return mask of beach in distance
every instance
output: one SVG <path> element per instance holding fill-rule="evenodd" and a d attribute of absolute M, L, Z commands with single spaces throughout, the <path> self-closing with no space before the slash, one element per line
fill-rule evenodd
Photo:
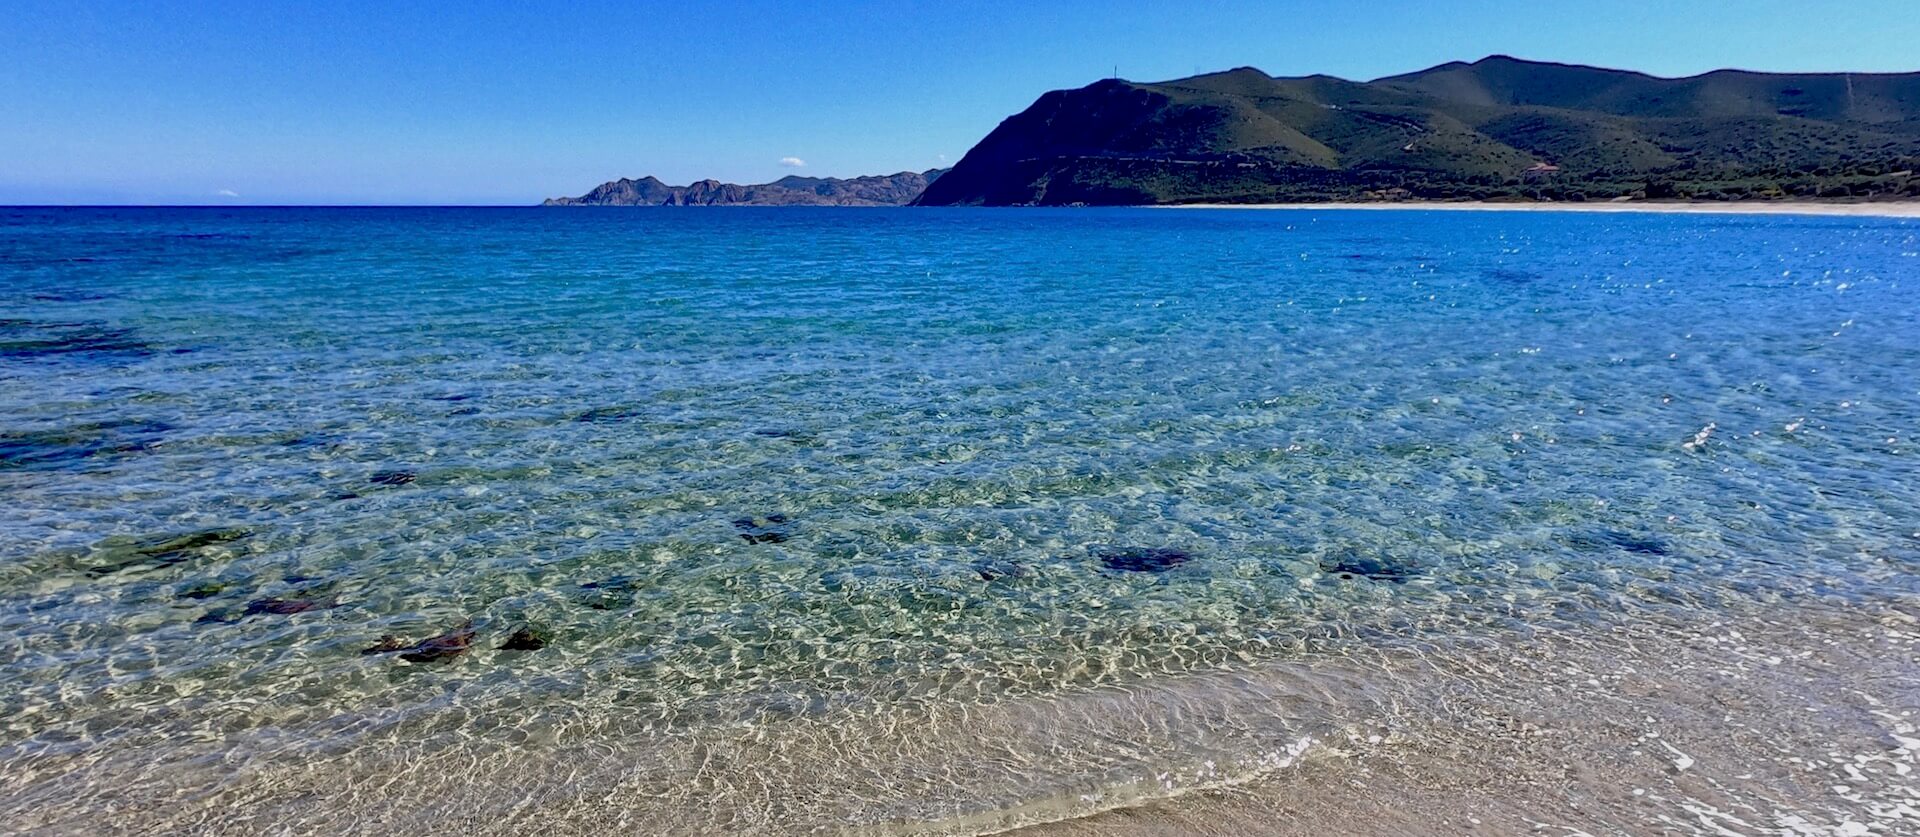
<path fill-rule="evenodd" d="M 1605 202 L 1511 202 L 1489 201 L 1432 201 L 1428 202 L 1339 202 L 1244 204 L 1222 203 L 1173 204 L 1153 207 L 1169 209 L 1235 209 L 1338 210 L 1467 211 L 1710 214 L 1728 215 L 1790 215 L 1859 217 L 1920 218 L 1920 201 L 1895 201 L 1847 203 L 1823 201 L 1661 202 L 1637 201 Z"/>

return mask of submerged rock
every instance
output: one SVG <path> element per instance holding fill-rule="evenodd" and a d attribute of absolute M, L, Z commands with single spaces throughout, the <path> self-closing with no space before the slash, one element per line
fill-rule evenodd
<path fill-rule="evenodd" d="M 158 446 L 172 427 L 164 423 L 151 421 L 109 421 L 82 424 L 60 429 L 28 431 L 0 431 L 0 468 L 53 469 L 68 467 L 98 458 L 105 459 L 120 455 L 146 452 Z"/>
<path fill-rule="evenodd" d="M 155 353 L 151 345 L 137 338 L 131 330 L 112 326 L 99 321 L 48 322 L 18 319 L 0 320 L 0 358 L 23 359 L 68 356 L 96 356 L 131 359 L 143 358 Z"/>
<path fill-rule="evenodd" d="M 1613 543 L 1620 548 L 1630 552 L 1649 555 L 1669 555 L 1671 550 L 1667 543 L 1660 538 L 1635 536 L 1623 534 L 1622 536 L 1612 539 Z"/>
<path fill-rule="evenodd" d="M 1658 536 L 1642 534 L 1613 529 L 1604 529 L 1572 535 L 1568 540 L 1574 547 L 1596 550 L 1615 548 L 1638 554 L 1662 556 L 1672 553 L 1670 544 Z"/>
<path fill-rule="evenodd" d="M 1407 565 L 1378 557 L 1349 555 L 1330 562 L 1324 561 L 1320 564 L 1324 571 L 1346 580 L 1352 580 L 1358 577 L 1376 581 L 1383 581 L 1395 583 L 1405 583 L 1418 571 Z"/>
<path fill-rule="evenodd" d="M 369 482 L 380 485 L 389 486 L 399 486 L 414 482 L 416 478 L 415 473 L 403 471 L 382 471 L 372 475 Z"/>
<path fill-rule="evenodd" d="M 548 641 L 544 633 L 529 626 L 522 626 L 514 631 L 505 642 L 498 646 L 498 650 L 530 651 L 539 650 L 545 647 Z"/>
<path fill-rule="evenodd" d="M 66 302 L 78 302 L 99 301 L 107 299 L 105 295 L 91 292 L 72 290 L 60 290 L 32 294 L 31 298 L 37 301 Z"/>
<path fill-rule="evenodd" d="M 631 576 L 619 575 L 600 581 L 581 583 L 579 587 L 583 594 L 580 598 L 581 603 L 587 607 L 598 610 L 611 610 L 631 603 L 632 590 L 635 579 Z"/>
<path fill-rule="evenodd" d="M 1162 572 L 1193 560 L 1193 554 L 1178 549 L 1162 547 L 1113 547 L 1102 546 L 1093 548 L 1093 554 L 1106 569 L 1127 572 Z"/>
<path fill-rule="evenodd" d="M 151 542 L 139 547 L 136 551 L 149 556 L 168 556 L 200 549 L 204 547 L 236 540 L 249 536 L 249 531 L 236 529 L 202 531 Z"/>
<path fill-rule="evenodd" d="M 786 542 L 792 534 L 787 515 L 777 513 L 766 515 L 763 520 L 750 517 L 744 517 L 733 520 L 732 524 L 739 532 L 741 538 L 750 544 L 776 544 Z"/>
<path fill-rule="evenodd" d="M 188 585 L 177 592 L 177 597 L 188 599 L 207 599 L 218 595 L 226 590 L 229 585 L 219 581 L 204 581 Z"/>
<path fill-rule="evenodd" d="M 1007 559 L 987 558 L 973 562 L 973 568 L 982 580 L 991 582 L 1003 578 L 1023 578 L 1027 572 L 1025 565 Z"/>
<path fill-rule="evenodd" d="M 808 445 L 814 443 L 814 437 L 805 432 L 781 428 L 759 428 L 751 431 L 753 436 L 765 439 L 774 439 L 796 445 Z"/>
<path fill-rule="evenodd" d="M 1533 271 L 1504 268 L 1494 268 L 1484 271 L 1484 275 L 1491 280 L 1502 283 L 1522 285 L 1535 283 L 1544 278 L 1542 274 Z"/>
<path fill-rule="evenodd" d="M 338 606 L 337 601 L 331 599 L 325 600 L 303 598 L 299 599 L 285 599 L 274 597 L 269 597 L 249 601 L 241 617 L 265 614 L 272 615 L 291 615 L 316 610 L 328 609 Z"/>
<path fill-rule="evenodd" d="M 367 655 L 389 653 L 404 650 L 411 647 L 411 643 L 400 637 L 391 634 L 381 635 L 373 646 L 362 649 L 360 653 Z"/>
<path fill-rule="evenodd" d="M 470 619 L 451 630 L 416 643 L 392 634 L 382 635 L 373 645 L 361 650 L 362 655 L 398 653 L 400 659 L 415 663 L 446 661 L 458 656 L 469 650 L 476 636 Z"/>
<path fill-rule="evenodd" d="M 217 529 L 172 536 L 164 536 L 138 540 L 109 539 L 96 546 L 90 560 L 97 561 L 84 569 L 87 574 L 96 578 L 136 569 L 158 569 L 185 562 L 204 553 L 208 548 L 247 537 L 252 533 L 239 529 Z"/>
<path fill-rule="evenodd" d="M 632 406 L 609 406 L 590 409 L 575 415 L 573 421 L 583 423 L 597 424 L 625 422 L 643 417 L 644 413 L 641 408 Z"/>
<path fill-rule="evenodd" d="M 401 652 L 400 658 L 409 662 L 418 663 L 436 662 L 450 660 L 468 651 L 476 636 L 470 619 L 452 630 L 424 640 Z"/>

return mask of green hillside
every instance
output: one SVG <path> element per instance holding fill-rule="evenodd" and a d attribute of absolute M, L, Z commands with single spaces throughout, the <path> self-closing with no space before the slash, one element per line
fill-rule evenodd
<path fill-rule="evenodd" d="M 1682 79 L 1498 57 L 1360 83 L 1324 76 L 1274 78 L 1249 67 L 1153 84 L 1107 79 L 1076 90 L 1050 92 L 1001 124 L 917 200 L 921 204 L 1106 204 L 1404 199 L 1502 199 L 1604 200 L 1622 197 L 1776 198 L 1920 196 L 1912 170 L 1920 166 L 1920 75 L 1713 73 Z"/>

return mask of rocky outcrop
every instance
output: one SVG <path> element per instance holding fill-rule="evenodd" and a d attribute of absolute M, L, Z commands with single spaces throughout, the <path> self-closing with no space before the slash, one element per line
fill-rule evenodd
<path fill-rule="evenodd" d="M 670 186 L 651 176 L 607 182 L 582 196 L 547 199 L 544 206 L 900 206 L 912 202 L 932 182 L 946 172 L 945 168 L 918 172 L 902 172 L 891 175 L 858 177 L 849 179 L 790 176 L 767 184 L 741 185 L 706 179 L 684 186 Z"/>

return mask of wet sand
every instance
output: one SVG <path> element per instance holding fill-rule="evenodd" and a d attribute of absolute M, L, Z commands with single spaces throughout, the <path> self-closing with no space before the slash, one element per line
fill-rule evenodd
<path fill-rule="evenodd" d="M 601 726 L 549 706 L 549 732 L 475 736 L 470 746 L 432 747 L 411 734 L 340 751 L 315 741 L 282 741 L 255 751 L 236 775 L 210 755 L 187 752 L 159 771 L 153 754 L 74 754 L 0 781 L 0 821 L 47 833 L 253 833 L 263 821 L 300 831 L 458 830 L 478 834 L 593 834 L 616 830 L 685 834 L 1185 835 L 1667 834 L 1894 834 L 1920 831 L 1920 604 L 1888 601 L 1837 608 L 1780 607 L 1735 618 L 1645 617 L 1611 628 L 1482 636 L 1442 651 L 1410 649 L 1146 680 L 1124 687 L 902 712 L 874 707 L 741 723 L 727 736 Z M 1144 773 L 1136 756 L 1174 754 Z M 116 813 L 104 829 L 95 817 L 103 804 Z"/>
<path fill-rule="evenodd" d="M 1702 631 L 1646 627 L 1580 642 L 1558 639 L 1480 659 L 1442 662 L 1429 671 L 1434 691 L 1412 697 L 1375 728 L 1356 727 L 1316 745 L 1296 768 L 1228 789 L 1196 793 L 1014 832 L 1025 837 L 1115 835 L 1744 834 L 1828 835 L 1920 833 L 1920 621 L 1912 602 L 1816 618 L 1745 621 Z"/>
<path fill-rule="evenodd" d="M 1632 212 L 1645 213 L 1830 216 L 1920 218 L 1920 201 L 1857 203 L 1797 202 L 1636 202 L 1555 202 L 1404 202 L 1239 204 L 1187 204 L 1156 207 L 1178 209 L 1242 209 L 1416 211 L 1529 211 L 1611 213 Z"/>

